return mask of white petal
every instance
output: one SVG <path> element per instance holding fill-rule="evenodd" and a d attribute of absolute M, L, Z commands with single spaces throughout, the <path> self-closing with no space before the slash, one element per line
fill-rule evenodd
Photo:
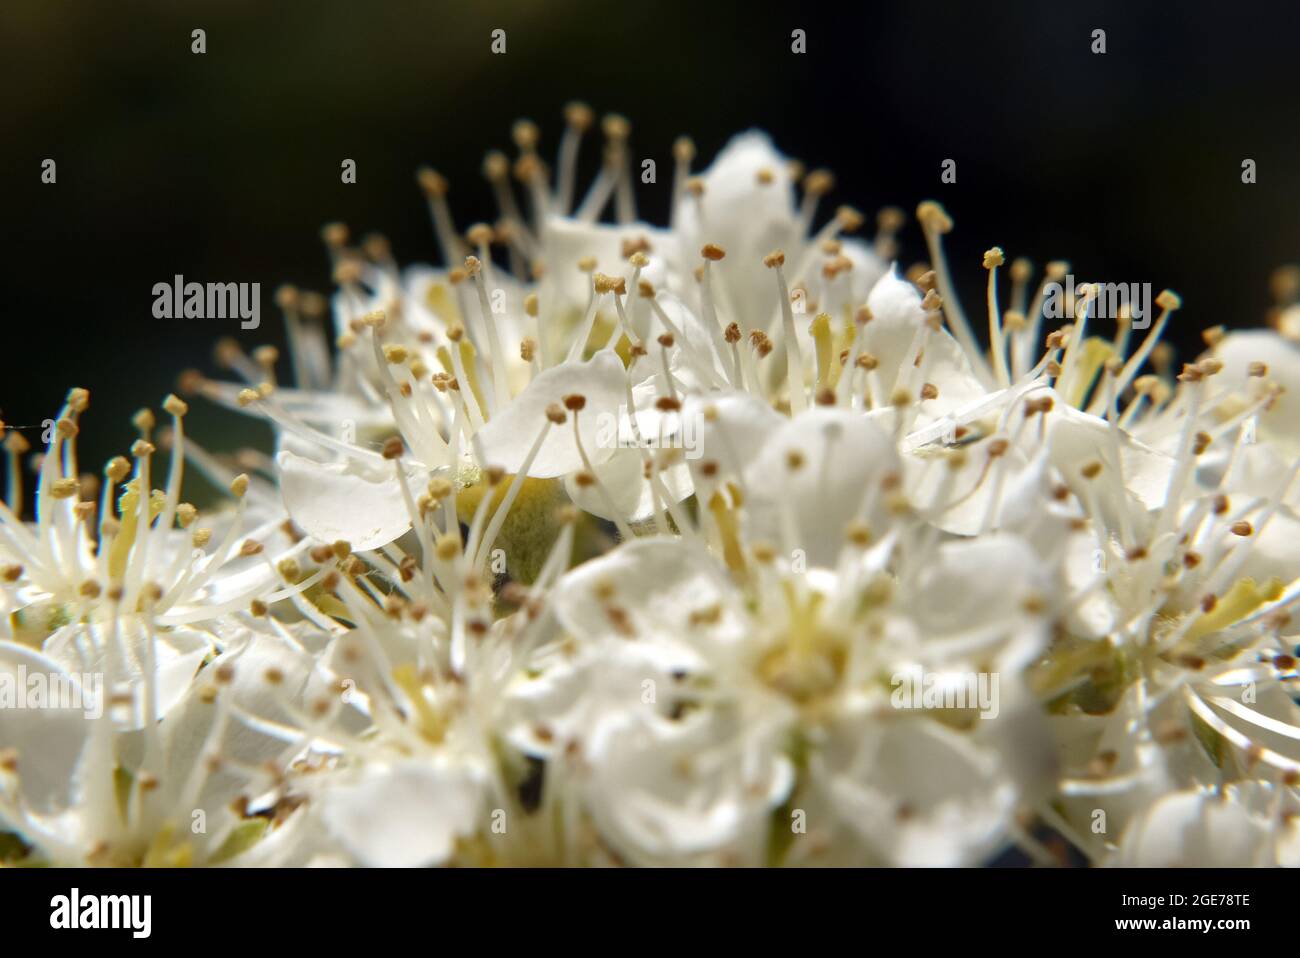
<path fill-rule="evenodd" d="M 366 767 L 354 782 L 323 782 L 317 800 L 321 806 L 321 815 L 328 828 L 362 865 L 370 867 L 426 867 L 445 863 L 453 854 L 456 838 L 474 833 L 483 803 L 482 784 L 464 770 L 409 760 L 398 765 Z"/>
<path fill-rule="evenodd" d="M 1122 836 L 1116 864 L 1128 867 L 1248 867 L 1263 865 L 1272 832 L 1267 818 L 1253 814 L 1239 802 L 1233 801 L 1231 792 L 1223 799 L 1198 791 L 1185 791 L 1168 795 L 1155 802 L 1145 814 L 1131 823 Z"/>
<path fill-rule="evenodd" d="M 1269 368 L 1265 379 L 1279 384 L 1286 390 L 1259 419 L 1261 431 L 1292 442 L 1300 442 L 1300 346 L 1270 330 L 1252 329 L 1229 333 L 1214 347 L 1213 355 L 1225 364 L 1212 382 L 1216 391 L 1230 389 L 1240 393 L 1242 408 L 1253 394 L 1248 369 L 1252 362 L 1262 362 Z"/>
<path fill-rule="evenodd" d="M 888 474 L 902 475 L 901 464 L 891 438 L 875 423 L 858 413 L 840 408 L 817 407 L 789 420 L 770 436 L 745 474 L 750 503 L 747 511 L 755 538 L 764 539 L 780 548 L 803 549 L 809 564 L 830 567 L 836 563 L 848 525 L 857 516 L 865 495 Z M 866 518 L 868 525 L 884 528 L 885 494 L 876 497 L 877 505 Z M 783 532 L 783 513 L 790 512 L 795 541 L 786 544 Z M 789 464 L 792 456 L 802 461 L 800 467 L 792 470 Z"/>
<path fill-rule="evenodd" d="M 486 466 L 497 466 L 509 473 L 518 473 L 546 420 L 545 410 L 551 403 L 562 403 L 563 397 L 570 394 L 582 394 L 587 402 L 579 414 L 579 429 L 584 449 L 593 464 L 606 461 L 615 449 L 599 442 L 601 423 L 617 422 L 621 406 L 626 404 L 625 370 L 619 357 L 612 350 L 602 350 L 586 361 L 560 364 L 542 372 L 505 409 L 500 411 L 477 433 Z M 569 411 L 569 421 L 550 430 L 528 472 L 531 477 L 552 479 L 584 468 L 573 434 L 572 415 Z"/>
<path fill-rule="evenodd" d="M 94 686 L 84 686 L 79 675 L 67 671 L 57 662 L 33 650 L 12 642 L 0 641 L 0 697 L 15 695 L 14 706 L 43 705 L 47 707 L 4 707 L 0 714 L 0 748 L 14 748 L 18 754 L 18 788 L 23 801 L 39 814 L 64 810 L 73 802 L 78 767 L 93 726 L 86 714 L 93 714 Z M 48 691 L 52 680 L 83 696 L 83 709 L 49 707 L 49 701 L 42 703 L 28 698 L 30 680 L 37 675 Z"/>
<path fill-rule="evenodd" d="M 580 486 L 571 475 L 565 481 L 566 492 L 577 506 L 588 513 L 612 520 L 618 515 L 633 523 L 651 519 L 655 511 L 655 493 L 644 473 L 644 462 L 640 452 L 634 449 L 619 449 L 605 462 L 594 466 L 595 473 L 610 500 L 595 486 Z M 664 512 L 669 504 L 675 504 L 689 497 L 695 489 L 687 462 L 680 462 L 658 471 L 659 510 Z M 610 508 L 608 501 L 614 502 L 614 509 Z"/>
<path fill-rule="evenodd" d="M 996 760 L 973 747 L 962 735 L 926 718 L 908 717 L 877 723 L 848 722 L 842 732 L 851 740 L 842 773 L 827 763 L 815 772 L 845 824 L 857 831 L 888 864 L 906 867 L 949 867 L 976 864 L 997 848 L 1014 811 L 1015 789 L 999 776 Z M 858 748 L 870 756 L 870 762 L 858 758 Z"/>
<path fill-rule="evenodd" d="M 671 643 L 694 639 L 701 629 L 693 623 L 691 614 L 716 607 L 721 611 L 716 623 L 708 625 L 708 638 L 714 642 L 737 642 L 746 634 L 746 617 L 739 605 L 738 592 L 720 565 L 712 557 L 683 539 L 649 537 L 632 540 L 604 556 L 583 564 L 563 578 L 554 591 L 554 607 L 561 624 L 573 634 L 590 638 L 618 635 L 602 603 L 595 599 L 596 590 L 609 582 L 615 589 L 613 601 L 628 613 L 628 620 L 638 637 Z"/>
<path fill-rule="evenodd" d="M 294 522 L 309 535 L 323 542 L 348 541 L 355 551 L 374 549 L 392 542 L 410 528 L 410 517 L 398 482 L 390 470 L 350 461 L 346 463 L 321 463 L 286 452 L 279 453 L 280 485 L 285 506 Z"/>

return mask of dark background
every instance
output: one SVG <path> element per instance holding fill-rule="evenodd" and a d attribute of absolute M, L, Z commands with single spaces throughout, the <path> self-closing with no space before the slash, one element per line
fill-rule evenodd
<path fill-rule="evenodd" d="M 844 6 L 620 2 L 415 3 L 97 2 L 6 0 L 0 8 L 0 208 L 3 212 L 4 337 L 0 338 L 0 417 L 22 427 L 55 415 L 69 385 L 90 387 L 93 401 L 79 442 L 87 469 L 128 447 L 133 409 L 158 404 L 186 366 L 212 372 L 211 343 L 232 334 L 248 346 L 283 341 L 271 293 L 281 281 L 326 291 L 330 278 L 318 228 L 331 219 L 387 234 L 400 261 L 431 260 L 436 250 L 413 170 L 427 162 L 449 177 L 458 226 L 496 217 L 496 207 L 478 169 L 487 148 L 510 148 L 510 123 L 527 116 L 542 126 L 544 155 L 553 157 L 565 101 L 575 98 L 631 118 L 633 155 L 658 159 L 659 185 L 639 188 L 640 213 L 654 222 L 666 216 L 672 139 L 688 132 L 699 145 L 699 169 L 734 132 L 758 125 L 790 156 L 835 170 L 839 183 L 823 210 L 845 201 L 865 211 L 937 197 L 957 220 L 949 247 L 971 315 L 983 317 L 981 251 L 994 244 L 1034 260 L 1069 259 L 1079 276 L 1172 287 L 1185 297 L 1173 338 L 1188 349 L 1205 326 L 1258 324 L 1269 302 L 1268 278 L 1275 266 L 1300 260 L 1297 15 L 1285 5 L 922 3 Z M 262 328 L 244 333 L 235 321 L 153 319 L 151 286 L 178 273 L 198 282 L 262 282 Z M 213 448 L 234 448 L 258 431 L 197 402 L 193 430 Z M 911 221 L 904 235 L 904 264 L 924 255 L 919 232 Z M 959 164 L 957 185 L 940 184 L 940 163 L 949 156 Z M 1258 184 L 1242 185 L 1239 166 L 1247 156 L 1258 161 Z M 507 29 L 508 54 L 490 55 L 489 33 Z M 58 185 L 40 184 L 41 160 L 58 161 Z M 358 184 L 340 184 L 340 161 L 357 160 Z M 790 30 L 807 30 L 808 54 L 790 53 Z M 207 54 L 191 55 L 191 29 L 207 30 Z M 1090 53 L 1092 29 L 1107 30 L 1107 54 Z M 599 152 L 588 138 L 585 170 L 593 172 Z"/>

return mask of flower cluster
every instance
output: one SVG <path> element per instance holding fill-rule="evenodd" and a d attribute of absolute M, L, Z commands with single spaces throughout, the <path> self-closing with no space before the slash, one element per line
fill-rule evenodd
<path fill-rule="evenodd" d="M 592 111 L 571 104 L 553 177 L 530 122 L 515 126 L 516 159 L 492 152 L 483 168 L 500 201 L 500 220 L 457 231 L 440 174 L 419 172 L 446 267 L 399 269 L 382 237 L 354 244 L 341 224 L 324 230 L 338 289 L 333 298 L 282 288 L 293 385 L 277 382 L 277 350 L 217 347 L 232 382 L 186 372 L 178 391 L 264 418 L 275 432 L 275 457 L 246 451 L 234 466 L 185 436 L 186 400 L 166 397 L 167 427 L 142 411 L 137 443 L 96 477 L 80 473 L 75 446 L 90 396 L 72 389 L 39 465 L 33 517 L 23 518 L 24 438 L 7 435 L 9 502 L 0 509 L 0 861 L 8 864 L 473 865 L 971 865 L 1016 850 L 1035 864 L 1300 864 L 1300 723 L 1292 614 L 1300 571 L 1300 310 L 1295 276 L 1281 273 L 1272 329 L 1205 331 L 1206 351 L 1177 370 L 1161 337 L 1182 304 L 1166 289 L 1143 325 L 1126 309 L 1104 319 L 1096 283 L 1070 290 L 1058 329 L 1043 301 L 1069 269 L 986 253 L 988 336 L 977 336 L 958 301 L 942 245 L 953 221 L 932 201 L 917 207 L 929 262 L 902 271 L 895 261 L 902 211 L 882 210 L 872 241 L 854 238 L 865 218 L 849 206 L 818 216 L 832 174 L 799 169 L 758 132 L 740 134 L 698 175 L 691 142 L 678 141 L 669 225 L 638 221 L 627 120 L 606 116 L 604 163 L 583 200 L 575 197 L 575 163 Z M 186 465 L 230 492 L 226 504 L 202 512 L 181 498 Z M 99 700 L 93 710 L 32 699 L 36 675 L 44 690 Z"/>

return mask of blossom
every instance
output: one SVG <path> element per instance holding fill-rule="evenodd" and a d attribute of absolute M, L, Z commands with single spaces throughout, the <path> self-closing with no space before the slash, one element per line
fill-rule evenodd
<path fill-rule="evenodd" d="M 446 865 L 980 865 L 1013 851 L 1039 865 L 1061 864 L 1062 850 L 1095 865 L 1294 865 L 1300 761 L 1294 607 L 1300 558 L 1294 283 L 1265 329 L 1213 328 L 1179 370 L 1163 340 L 1183 301 L 1164 289 L 1156 317 L 1110 312 L 1096 283 L 1058 294 L 1069 267 L 984 254 L 987 326 L 966 314 L 942 243 L 954 220 L 932 200 L 916 207 L 928 262 L 904 271 L 896 260 L 903 212 L 885 208 L 872 241 L 855 238 L 866 217 L 848 205 L 821 211 L 835 184 L 828 170 L 805 172 L 758 130 L 739 133 L 697 174 L 693 143 L 678 140 L 668 224 L 638 219 L 626 118 L 604 117 L 605 159 L 583 198 L 576 195 L 577 154 L 594 114 L 572 103 L 552 175 L 532 122 L 514 126 L 515 160 L 493 151 L 483 164 L 501 215 L 458 233 L 443 176 L 419 171 L 443 265 L 398 266 L 383 238 L 324 228 L 335 293 L 280 290 L 293 377 L 280 381 L 278 350 L 219 342 L 216 357 L 233 382 L 186 372 L 180 390 L 267 420 L 274 434 L 272 454 L 240 452 L 238 472 L 185 433 L 186 401 L 167 396 L 168 429 L 143 410 L 131 456 L 112 459 L 101 482 L 80 473 L 75 446 L 90 396 L 72 389 L 40 461 L 33 516 L 24 518 L 22 434 L 8 434 L 8 497 L 0 516 L 0 683 L 35 674 L 87 705 L 0 713 L 0 860 L 32 864 L 441 866 Z M 228 494 L 204 512 L 181 498 L 187 465 Z"/>

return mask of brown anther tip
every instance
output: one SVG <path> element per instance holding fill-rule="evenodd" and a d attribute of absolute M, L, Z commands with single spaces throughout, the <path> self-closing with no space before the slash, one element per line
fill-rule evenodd
<path fill-rule="evenodd" d="M 399 458 L 404 454 L 404 445 L 403 440 L 399 437 L 394 436 L 387 439 L 384 443 L 382 449 L 382 454 L 385 459 L 391 460 Z"/>
<path fill-rule="evenodd" d="M 1252 525 L 1249 521 L 1243 520 L 1238 520 L 1230 525 L 1230 531 L 1235 535 L 1241 537 L 1246 537 L 1251 536 L 1254 530 Z"/>
<path fill-rule="evenodd" d="M 1101 472 L 1103 467 L 1101 461 L 1093 460 L 1082 467 L 1080 471 L 1082 477 L 1090 480 L 1096 478 Z"/>
<path fill-rule="evenodd" d="M 339 249 L 346 245 L 349 235 L 348 227 L 344 223 L 338 222 L 332 222 L 324 225 L 321 230 L 321 237 L 327 246 L 333 249 Z"/>
<path fill-rule="evenodd" d="M 510 167 L 509 161 L 505 154 L 496 150 L 492 150 L 485 155 L 482 167 L 483 176 L 490 182 L 498 182 L 508 178 Z"/>
<path fill-rule="evenodd" d="M 836 209 L 835 218 L 841 231 L 847 233 L 855 233 L 865 221 L 864 215 L 854 207 L 846 205 L 842 205 Z"/>
<path fill-rule="evenodd" d="M 564 109 L 564 117 L 566 124 L 579 132 L 583 132 L 592 126 L 594 119 L 594 111 L 586 104 L 578 101 L 574 101 L 567 104 Z"/>
<path fill-rule="evenodd" d="M 485 223 L 477 223 L 470 226 L 466 233 L 466 240 L 472 247 L 486 247 L 492 243 L 495 235 L 493 228 Z M 474 257 L 468 257 L 465 264 L 468 271 L 473 275 L 479 271 L 479 260 Z M 469 261 L 473 260 L 473 266 Z"/>
<path fill-rule="evenodd" d="M 835 180 L 833 173 L 827 169 L 815 169 L 804 177 L 802 185 L 806 193 L 817 196 L 824 195 L 834 188 Z"/>
<path fill-rule="evenodd" d="M 566 395 L 562 397 L 562 401 L 566 409 L 573 412 L 581 411 L 585 407 L 586 399 L 584 395 L 575 393 Z"/>
<path fill-rule="evenodd" d="M 563 406 L 558 403 L 552 403 L 547 406 L 545 411 L 546 417 L 549 421 L 557 425 L 563 424 L 567 419 L 567 415 Z"/>
<path fill-rule="evenodd" d="M 918 221 L 924 229 L 933 230 L 937 233 L 945 234 L 951 231 L 953 227 L 953 222 L 939 202 L 931 201 L 924 201 L 917 206 L 916 216 Z"/>
<path fill-rule="evenodd" d="M 624 141 L 630 136 L 631 124 L 629 120 L 620 114 L 610 113 L 603 117 L 601 123 L 603 133 L 609 140 L 620 142 Z"/>
<path fill-rule="evenodd" d="M 1156 304 L 1163 309 L 1171 311 L 1179 309 L 1182 304 L 1181 297 L 1177 294 L 1170 290 L 1164 289 L 1156 297 Z"/>
<path fill-rule="evenodd" d="M 766 255 L 763 259 L 763 264 L 769 268 L 775 268 L 783 265 L 785 261 L 785 256 L 784 252 L 780 250 L 776 250 Z"/>
<path fill-rule="evenodd" d="M 737 323 L 733 322 L 728 325 L 724 331 L 724 338 L 727 343 L 733 345 L 737 343 L 741 339 L 742 335 L 741 329 Z"/>
<path fill-rule="evenodd" d="M 999 247 L 992 247 L 983 254 L 983 265 L 985 269 L 992 269 L 1005 263 L 1004 251 Z"/>
<path fill-rule="evenodd" d="M 724 248 L 712 243 L 704 244 L 700 254 L 707 260 L 714 261 L 721 261 L 726 255 Z"/>

